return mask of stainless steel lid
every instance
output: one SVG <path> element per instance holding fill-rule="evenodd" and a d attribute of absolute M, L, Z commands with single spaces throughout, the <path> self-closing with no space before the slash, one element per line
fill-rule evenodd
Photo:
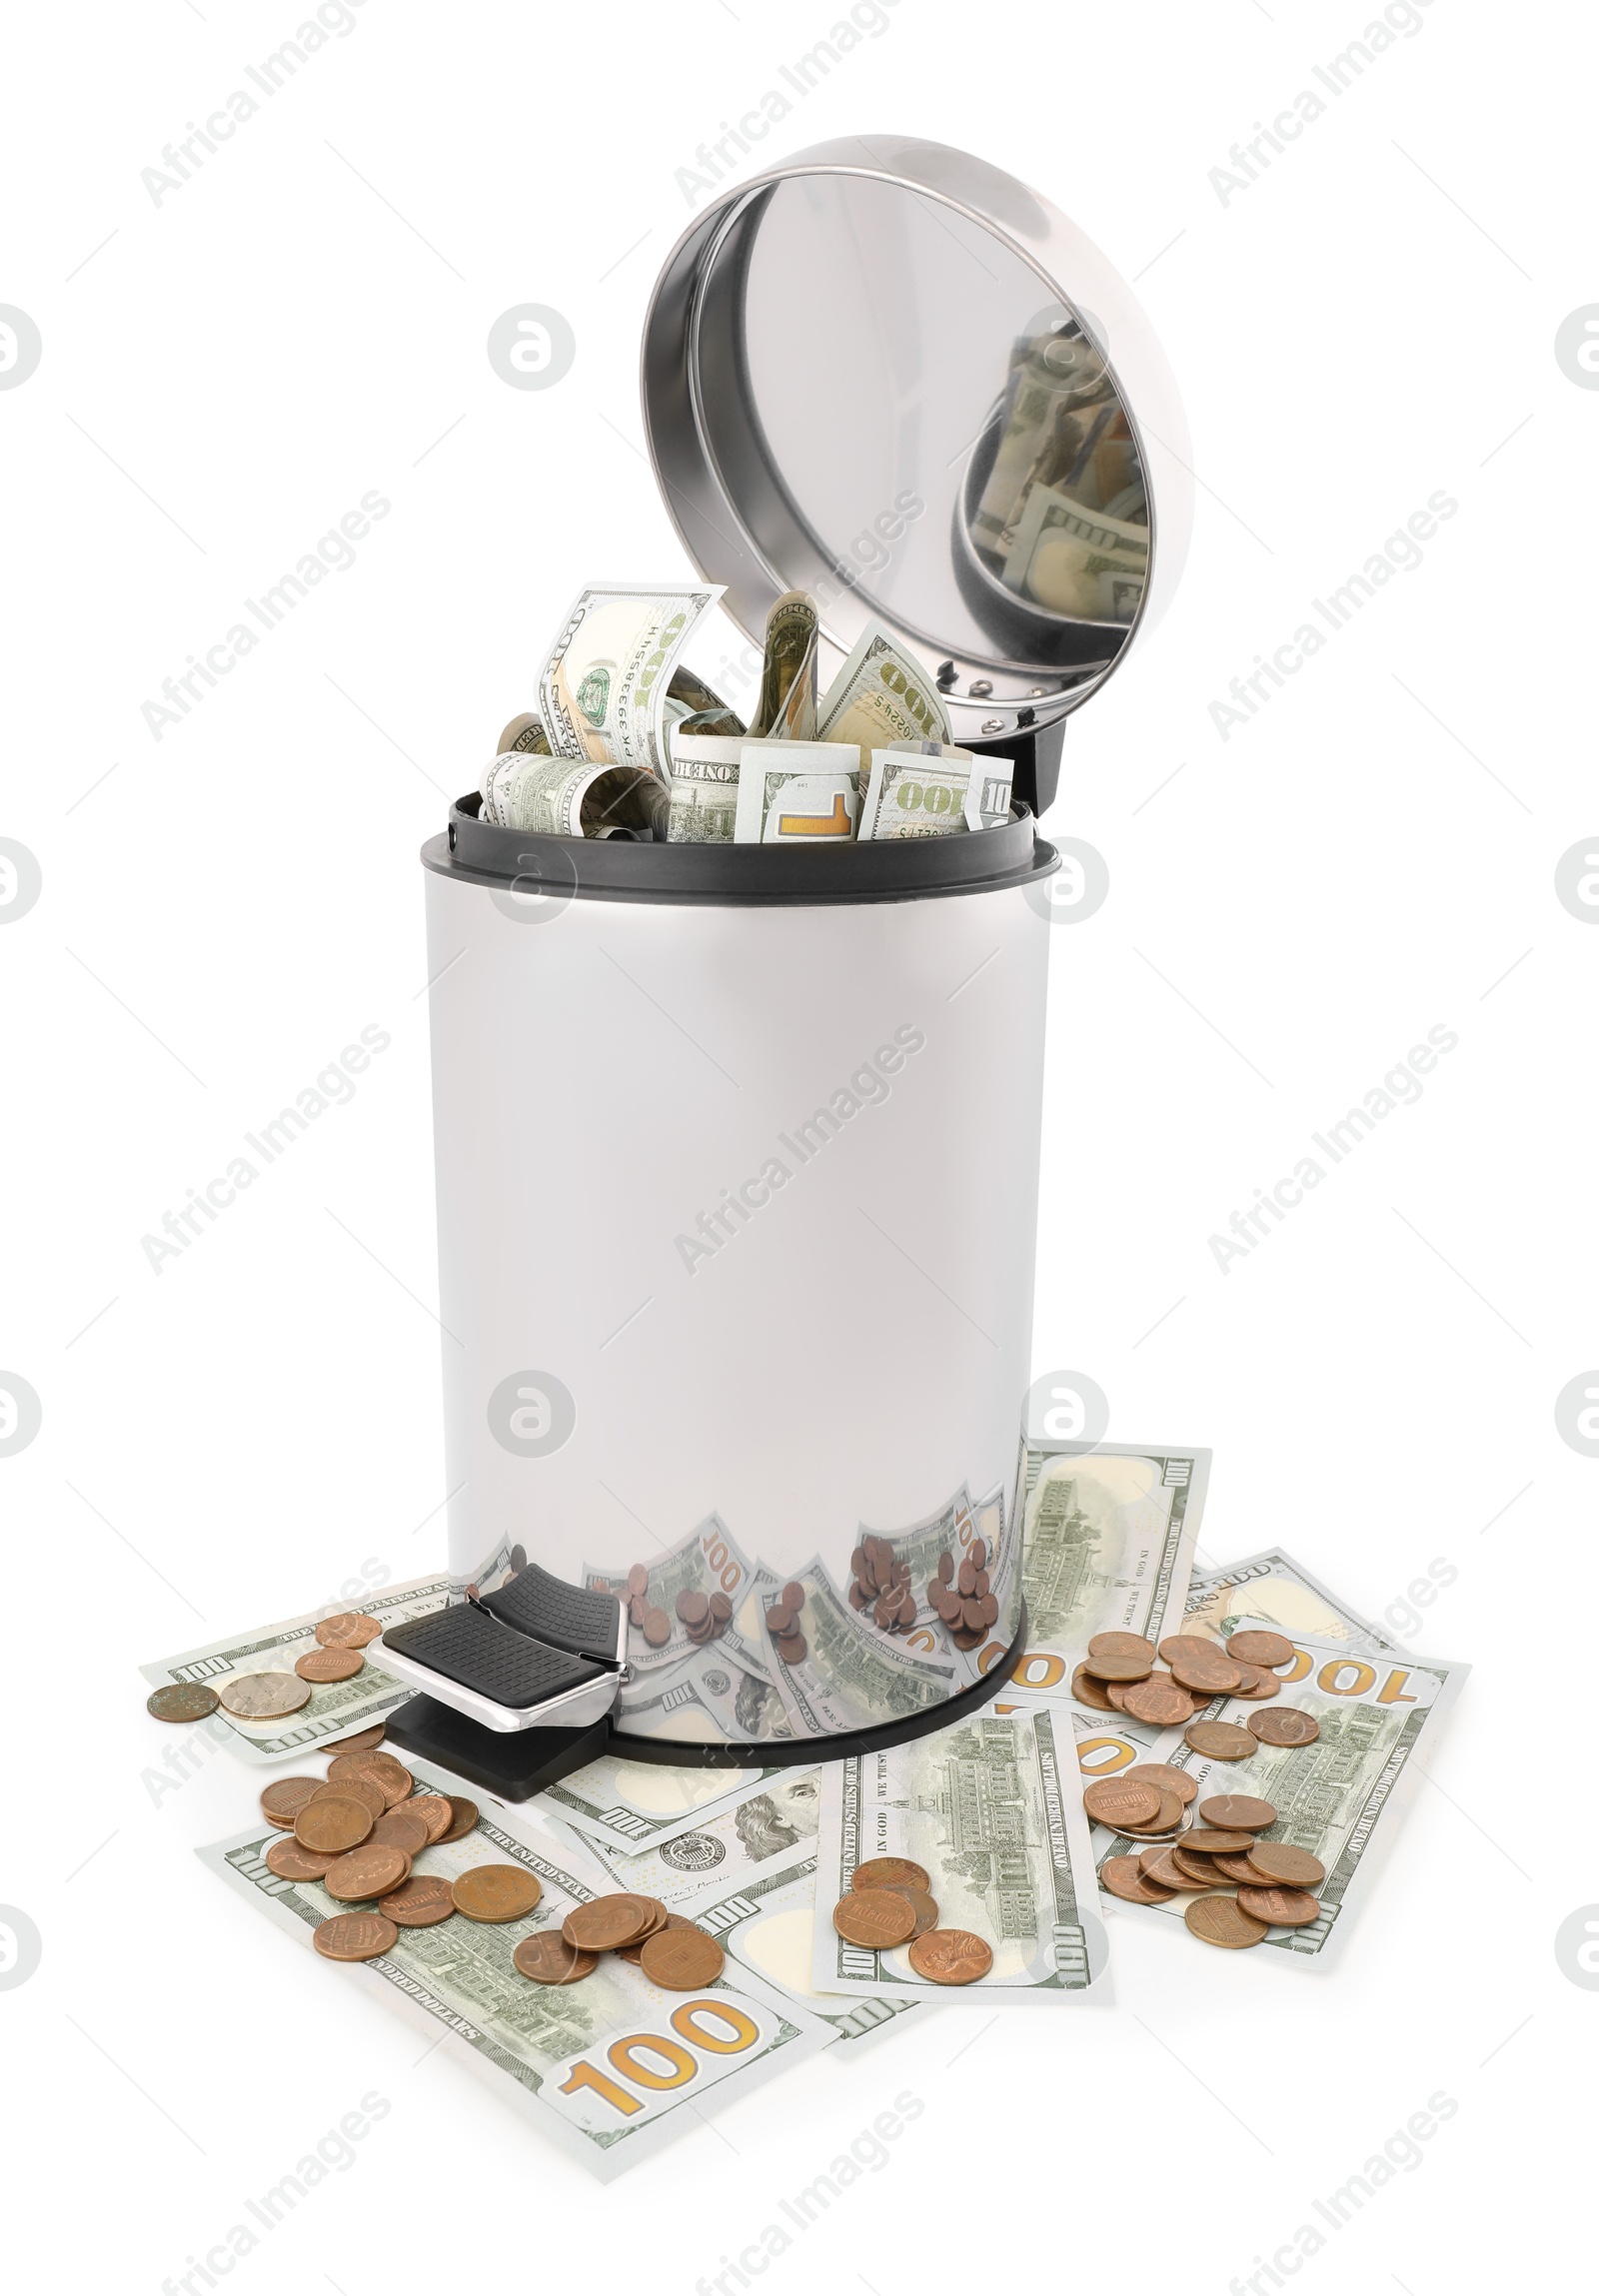
<path fill-rule="evenodd" d="M 774 598 L 793 587 L 815 595 L 828 639 L 846 652 L 869 619 L 885 623 L 937 678 L 957 741 L 988 740 L 1057 719 L 1084 699 L 1157 619 L 1181 573 L 1192 516 L 1190 453 L 1173 377 L 1132 293 L 1081 232 L 1034 192 L 971 155 L 918 139 L 884 136 L 826 142 L 719 195 L 683 235 L 658 277 L 644 328 L 643 415 L 657 477 L 689 556 L 703 576 L 725 584 L 733 618 L 758 641 Z"/>

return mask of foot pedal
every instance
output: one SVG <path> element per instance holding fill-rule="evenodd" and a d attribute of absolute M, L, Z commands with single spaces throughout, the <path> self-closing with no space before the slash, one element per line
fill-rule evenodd
<path fill-rule="evenodd" d="M 610 1741 L 609 1718 L 576 1728 L 536 1727 L 513 1733 L 492 1730 L 430 1697 L 417 1695 L 386 1718 L 386 1738 L 410 1753 L 440 1765 L 505 1800 L 520 1803 L 598 1756 Z"/>
<path fill-rule="evenodd" d="M 610 1716 L 625 1676 L 626 1616 L 616 1596 L 577 1589 L 531 1565 L 497 1592 L 387 1629 L 371 1654 L 400 1680 L 491 1732 L 510 1733 L 536 1728 L 578 1729 Z"/>

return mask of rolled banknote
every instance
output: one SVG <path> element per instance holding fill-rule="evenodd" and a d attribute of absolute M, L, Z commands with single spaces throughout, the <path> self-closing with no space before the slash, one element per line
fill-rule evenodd
<path fill-rule="evenodd" d="M 720 585 L 645 587 L 593 585 L 581 591 L 547 657 L 540 679 L 540 713 L 555 755 L 569 759 L 646 768 L 665 779 L 670 769 L 667 748 L 668 700 L 678 656 L 697 623 L 722 593 Z M 691 709 L 701 706 L 710 689 L 695 681 L 695 689 L 680 695 Z"/>
<path fill-rule="evenodd" d="M 744 742 L 741 736 L 709 731 L 689 731 L 686 724 L 673 728 L 670 738 L 672 774 L 668 842 L 734 842 L 740 779 L 740 760 Z"/>
<path fill-rule="evenodd" d="M 506 725 L 499 738 L 498 754 L 522 751 L 550 755 L 550 744 L 541 720 L 534 713 L 524 712 L 515 717 Z"/>
<path fill-rule="evenodd" d="M 804 591 L 794 590 L 782 594 L 770 610 L 766 627 L 763 683 L 756 715 L 749 730 L 753 737 L 813 741 L 816 735 L 818 618 L 814 602 Z"/>
<path fill-rule="evenodd" d="M 1066 331 L 1020 338 L 1014 346 L 1000 441 L 970 530 L 977 547 L 1003 560 L 1008 553 L 1029 486 L 1044 457 L 1051 453 L 1062 413 L 1092 404 L 1108 388 L 1103 363 L 1093 345 L 1070 322 Z"/>
<path fill-rule="evenodd" d="M 611 765 L 526 754 L 496 759 L 486 775 L 483 817 L 500 825 L 536 834 L 595 837 L 620 830 L 650 837 L 666 831 L 669 800 L 665 783 L 641 767 Z"/>
<path fill-rule="evenodd" d="M 864 778 L 871 750 L 900 739 L 948 741 L 951 727 L 934 684 L 917 662 L 896 645 L 886 630 L 874 622 L 867 624 L 817 709 L 817 735 L 822 742 L 850 742 L 858 747 L 858 769 Z"/>
<path fill-rule="evenodd" d="M 1056 613 L 1073 620 L 1130 623 L 1141 603 L 1148 565 L 1148 527 L 1087 510 L 1066 494 L 1040 484 L 1031 491 L 1005 567 L 1004 585 L 1024 593 Z"/>
<path fill-rule="evenodd" d="M 824 842 L 853 839 L 859 814 L 857 747 L 850 741 L 746 741 L 742 747 L 734 836 L 736 842 Z"/>
<path fill-rule="evenodd" d="M 933 742 L 902 741 L 873 750 L 858 834 L 860 842 L 937 837 L 995 826 L 1008 819 L 1013 762 L 1009 758 L 978 756 L 970 751 Z"/>

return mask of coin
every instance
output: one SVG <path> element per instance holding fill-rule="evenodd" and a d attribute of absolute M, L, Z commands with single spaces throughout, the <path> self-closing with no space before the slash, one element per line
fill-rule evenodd
<path fill-rule="evenodd" d="M 1093 1782 L 1083 1790 L 1083 1807 L 1088 1816 L 1098 1822 L 1117 1828 L 1124 1819 L 1134 1824 L 1146 1824 L 1156 1817 L 1160 1808 L 1161 1796 L 1158 1788 L 1137 1783 L 1128 1784 L 1118 1778 Z"/>
<path fill-rule="evenodd" d="M 524 1976 L 538 1983 L 557 1986 L 573 1983 L 592 1973 L 598 1965 L 598 1954 L 571 1946 L 559 1930 L 543 1930 L 526 1937 L 519 1942 L 512 1956 L 514 1965 Z"/>
<path fill-rule="evenodd" d="M 988 1561 L 987 1545 L 980 1537 L 973 1541 L 969 1550 L 969 1558 L 980 1573 L 986 1566 Z"/>
<path fill-rule="evenodd" d="M 641 1955 L 644 1974 L 652 1982 L 668 1990 L 692 1991 L 713 1983 L 721 1975 L 727 1957 L 721 1944 L 706 1932 L 691 1923 L 681 1927 L 665 1927 L 646 1941 Z"/>
<path fill-rule="evenodd" d="M 787 1667 L 794 1668 L 802 1663 L 807 1655 L 807 1642 L 802 1634 L 795 1633 L 792 1637 L 780 1639 L 774 1644 L 779 1657 Z"/>
<path fill-rule="evenodd" d="M 1277 1841 L 1254 1841 L 1247 1853 L 1254 1868 L 1268 1882 L 1298 1889 L 1313 1889 L 1325 1879 L 1326 1869 L 1323 1862 L 1311 1852 L 1292 1843 Z"/>
<path fill-rule="evenodd" d="M 679 1619 L 687 1626 L 697 1626 L 704 1622 L 709 1614 L 709 1601 L 703 1592 L 687 1591 L 678 1597 L 676 1608 Z"/>
<path fill-rule="evenodd" d="M 487 1923 L 500 1923 L 516 1919 L 532 1910 L 544 1895 L 539 1876 L 518 1865 L 486 1864 L 471 1868 L 456 1877 L 452 1890 L 455 1909 L 475 1920 Z"/>
<path fill-rule="evenodd" d="M 1082 1662 L 1084 1672 L 1094 1680 L 1130 1684 L 1144 1679 L 1149 1673 L 1153 1662 L 1140 1656 L 1107 1654 L 1096 1655 L 1091 1653 Z M 968 1603 L 967 1609 L 974 1607 Z"/>
<path fill-rule="evenodd" d="M 1171 1662 L 1173 1681 L 1184 1688 L 1203 1693 L 1207 1698 L 1235 1690 L 1243 1679 L 1241 1667 L 1218 1651 L 1212 1651 L 1201 1657 L 1186 1653 Z"/>
<path fill-rule="evenodd" d="M 1140 1837 L 1169 1834 L 1181 1823 L 1183 1805 L 1176 1793 L 1155 1786 L 1159 1799 L 1159 1808 L 1154 1818 L 1139 1826 L 1122 1825 L 1119 1830 Z"/>
<path fill-rule="evenodd" d="M 372 1813 L 363 1802 L 352 1795 L 323 1791 L 306 1803 L 295 1818 L 295 1836 L 305 1848 L 337 1854 L 355 1847 L 370 1834 L 374 1821 Z"/>
<path fill-rule="evenodd" d="M 1158 1656 L 1169 1665 L 1182 1657 L 1201 1658 L 1218 1654 L 1220 1646 L 1211 1639 L 1193 1635 L 1179 1634 L 1163 1640 L 1158 1647 Z"/>
<path fill-rule="evenodd" d="M 360 1651 L 339 1647 L 319 1647 L 295 1661 L 295 1673 L 304 1681 L 314 1684 L 330 1684 L 350 1679 L 364 1669 L 364 1662 Z"/>
<path fill-rule="evenodd" d="M 380 1787 L 372 1780 L 357 1774 L 348 1774 L 321 1784 L 314 1799 L 341 1793 L 359 1800 L 374 1820 L 382 1815 L 388 1805 Z"/>
<path fill-rule="evenodd" d="M 653 1648 L 661 1648 L 670 1640 L 672 1630 L 670 1618 L 665 1611 L 657 1607 L 646 1609 L 641 1630 L 647 1643 Z"/>
<path fill-rule="evenodd" d="M 273 1824 L 288 1830 L 292 1828 L 298 1812 L 312 1796 L 322 1790 L 323 1781 L 312 1777 L 293 1776 L 272 1781 L 264 1788 L 260 1797 L 262 1812 Z"/>
<path fill-rule="evenodd" d="M 370 1840 L 335 1859 L 323 1877 L 323 1886 L 330 1896 L 342 1901 L 380 1898 L 398 1887 L 410 1874 L 410 1856 L 403 1850 L 394 1846 L 374 1845 Z"/>
<path fill-rule="evenodd" d="M 449 1794 L 448 1799 L 452 1815 L 450 1823 L 442 1833 L 429 1836 L 442 1844 L 463 1838 L 475 1828 L 479 1821 L 480 1813 L 478 1805 L 467 1797 Z M 430 1801 L 433 1796 L 422 1796 Z"/>
<path fill-rule="evenodd" d="M 1198 1791 L 1197 1781 L 1186 1771 L 1172 1764 L 1145 1763 L 1134 1765 L 1121 1773 L 1124 1780 L 1152 1784 L 1162 1791 L 1174 1792 L 1184 1804 L 1193 1801 Z"/>
<path fill-rule="evenodd" d="M 363 1648 L 384 1633 L 382 1623 L 366 1614 L 346 1613 L 331 1617 L 318 1624 L 314 1631 L 317 1642 L 322 1646 L 358 1650 Z"/>
<path fill-rule="evenodd" d="M 1246 1853 L 1224 1853 L 1216 1856 L 1214 1861 L 1218 1871 L 1234 1883 L 1261 1886 L 1261 1880 Z"/>
<path fill-rule="evenodd" d="M 1073 1675 L 1070 1687 L 1070 1695 L 1081 1704 L 1102 1712 L 1116 1711 L 1101 1685 L 1085 1674 L 1083 1666 L 1079 1665 Z M 948 1616 L 943 1611 L 940 1616 Z"/>
<path fill-rule="evenodd" d="M 768 1609 L 765 1615 L 766 1626 L 775 1638 L 781 1639 L 793 1633 L 796 1621 L 794 1613 L 780 1603 Z"/>
<path fill-rule="evenodd" d="M 1235 1950 L 1256 1944 L 1265 1936 L 1267 1924 L 1253 1918 L 1239 1906 L 1237 1899 L 1229 1895 L 1211 1895 L 1197 1899 L 1185 1908 L 1184 1919 L 1190 1931 L 1206 1943 Z"/>
<path fill-rule="evenodd" d="M 1114 1711 L 1122 1712 L 1124 1701 L 1129 1686 L 1112 1682 L 1103 1685 L 1107 1701 Z"/>
<path fill-rule="evenodd" d="M 1219 1829 L 1200 1826 L 1191 1828 L 1184 1838 L 1184 1846 L 1195 1853 L 1213 1856 L 1221 1852 L 1248 1851 L 1254 1839 L 1253 1832 Z"/>
<path fill-rule="evenodd" d="M 1217 1881 L 1217 1871 L 1210 1857 L 1190 1852 L 1182 1840 L 1171 1846 L 1171 1862 L 1178 1872 L 1188 1876 L 1191 1886 L 1214 1887 Z"/>
<path fill-rule="evenodd" d="M 388 1805 L 392 1807 L 412 1794 L 416 1783 L 411 1771 L 391 1754 L 384 1752 L 369 1752 L 355 1755 L 340 1755 L 329 1767 L 330 1780 L 346 1774 L 347 1765 L 359 1765 L 354 1773 L 368 1777 L 379 1786 Z"/>
<path fill-rule="evenodd" d="M 800 1583 L 792 1581 L 784 1586 L 781 1599 L 785 1607 L 797 1615 L 805 1605 L 805 1591 Z M 882 1542 L 885 1558 L 887 1559 L 886 1542 Z"/>
<path fill-rule="evenodd" d="M 1173 1677 L 1151 1677 L 1146 1680 L 1127 1685 L 1123 1691 L 1121 1701 L 1122 1711 L 1136 1720 L 1150 1724 L 1168 1726 L 1188 1722 L 1195 1712 L 1195 1702 Z"/>
<path fill-rule="evenodd" d="M 412 1858 L 430 1843 L 431 1835 L 427 1818 L 407 1805 L 401 1805 L 392 1810 L 386 1810 L 375 1822 L 368 1844 L 396 1848 Z"/>
<path fill-rule="evenodd" d="M 912 1860 L 896 1856 L 882 1856 L 864 1861 L 854 1869 L 850 1885 L 853 1890 L 908 1886 L 925 1891 L 930 1885 L 930 1878 L 924 1867 Z"/>
<path fill-rule="evenodd" d="M 1243 1910 L 1254 1918 L 1272 1925 L 1295 1927 L 1305 1925 L 1319 1918 L 1322 1910 L 1315 1896 L 1295 1888 L 1244 1885 L 1238 1889 L 1238 1903 Z"/>
<path fill-rule="evenodd" d="M 1267 1669 L 1238 1661 L 1243 1680 L 1232 1696 L 1249 1701 L 1262 1701 L 1278 1697 L 1282 1688 L 1280 1680 Z"/>
<path fill-rule="evenodd" d="M 438 1793 L 421 1793 L 398 1805 L 409 1813 L 422 1817 L 429 1827 L 429 1839 L 431 1843 L 442 1842 L 451 1826 L 454 1817 L 452 1798 Z"/>
<path fill-rule="evenodd" d="M 1115 1656 L 1141 1658 L 1152 1666 L 1156 1655 L 1154 1645 L 1143 1637 L 1130 1633 L 1114 1631 L 1094 1635 L 1087 1644 L 1087 1656 Z"/>
<path fill-rule="evenodd" d="M 1256 1752 L 1256 1741 L 1249 1731 L 1223 1722 L 1199 1721 L 1189 1723 L 1184 1733 L 1186 1743 L 1196 1752 L 1210 1759 L 1237 1760 Z M 1271 1718 L 1257 1716 L 1254 1721 Z"/>
<path fill-rule="evenodd" d="M 733 1605 L 731 1599 L 724 1593 L 719 1591 L 712 1594 L 710 1601 L 711 1616 L 719 1628 L 725 1626 L 731 1621 L 733 1614 Z"/>
<path fill-rule="evenodd" d="M 1139 1904 L 1163 1904 L 1169 1902 L 1171 1893 L 1151 1883 L 1139 1868 L 1137 1858 L 1130 1856 L 1108 1858 L 1099 1869 L 1099 1880 L 1113 1895 L 1126 1901 Z"/>
<path fill-rule="evenodd" d="M 398 1940 L 398 1930 L 394 1922 L 377 1912 L 335 1915 L 314 1929 L 312 1941 L 315 1949 L 329 1959 L 348 1962 L 370 1960 L 389 1951 Z"/>
<path fill-rule="evenodd" d="M 937 1926 L 939 1914 L 938 1904 L 924 1888 L 905 1883 L 883 1884 L 892 1893 L 903 1897 L 910 1906 L 915 1918 L 915 1926 L 911 1936 L 919 1936 Z"/>
<path fill-rule="evenodd" d="M 627 1578 L 627 1590 L 630 1598 L 641 1598 L 647 1594 L 649 1582 L 648 1568 L 642 1564 L 637 1564 L 630 1568 Z"/>
<path fill-rule="evenodd" d="M 202 1719 L 216 1711 L 219 1701 L 216 1691 L 208 1686 L 197 1684 L 176 1683 L 159 1688 L 147 1699 L 147 1710 L 155 1719 L 174 1723 L 191 1722 Z"/>
<path fill-rule="evenodd" d="M 295 1880 L 320 1879 L 335 1860 L 333 1852 L 317 1852 L 306 1849 L 293 1834 L 289 1834 L 271 1843 L 265 1854 L 265 1862 L 269 1870 L 280 1877 Z"/>
<path fill-rule="evenodd" d="M 632 1942 L 615 1948 L 621 1958 L 635 1965 L 642 1963 L 643 1949 L 649 1939 L 667 1927 L 692 1926 L 683 1917 L 670 1913 L 662 1901 L 639 1892 L 635 1892 L 651 1910 L 650 1924 L 641 1931 Z"/>
<path fill-rule="evenodd" d="M 1138 1862 L 1140 1872 L 1154 1886 L 1172 1894 L 1191 1892 L 1202 1885 L 1176 1865 L 1173 1845 L 1166 1844 L 1153 1853 L 1147 1850 L 1139 1853 Z"/>
<path fill-rule="evenodd" d="M 322 1751 L 331 1754 L 367 1750 L 380 1744 L 385 1734 L 386 1725 L 381 1722 L 341 1738 L 325 1742 Z"/>
<path fill-rule="evenodd" d="M 303 1707 L 311 1698 L 311 1686 L 290 1673 L 266 1671 L 249 1674 L 235 1674 L 222 1679 L 214 1686 L 218 1702 L 227 1712 L 243 1719 L 264 1720 L 282 1719 Z"/>
<path fill-rule="evenodd" d="M 1224 1794 L 1209 1797 L 1199 1804 L 1198 1814 L 1206 1823 L 1223 1829 L 1256 1832 L 1276 1822 L 1278 1812 L 1270 1802 L 1258 1797 L 1239 1794 Z"/>
<path fill-rule="evenodd" d="M 1294 1657 L 1294 1647 L 1289 1640 L 1278 1634 L 1265 1631 L 1245 1630 L 1228 1637 L 1225 1648 L 1231 1658 L 1259 1667 L 1274 1668 L 1288 1663 Z"/>
<path fill-rule="evenodd" d="M 1319 1735 L 1319 1723 L 1314 1716 L 1295 1708 L 1270 1708 L 1250 1718 L 1246 1728 L 1262 1743 L 1282 1747 L 1302 1746 L 1313 1742 Z"/>
<path fill-rule="evenodd" d="M 917 1974 L 934 1983 L 949 1985 L 962 1985 L 979 1981 L 992 1967 L 992 1950 L 982 1938 L 968 1931 L 956 1929 L 935 1929 L 915 1939 L 909 1948 L 908 1959 Z"/>
<path fill-rule="evenodd" d="M 657 1901 L 639 1893 L 611 1891 L 573 1909 L 562 1924 L 562 1932 L 568 1943 L 582 1950 L 600 1952 L 635 1943 L 654 1931 Z"/>
<path fill-rule="evenodd" d="M 413 1874 L 381 1900 L 380 1911 L 403 1927 L 422 1927 L 434 1925 L 448 1918 L 455 1910 L 451 1884 L 447 1879 L 434 1875 Z"/>
<path fill-rule="evenodd" d="M 833 1908 L 832 1923 L 838 1934 L 853 1944 L 879 1951 L 909 1940 L 915 1930 L 915 1913 L 909 1902 L 902 1896 L 883 1888 L 848 1892 Z"/>

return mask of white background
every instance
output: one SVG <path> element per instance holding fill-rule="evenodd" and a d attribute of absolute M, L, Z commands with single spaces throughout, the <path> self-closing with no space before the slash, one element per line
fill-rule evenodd
<path fill-rule="evenodd" d="M 840 13 L 748 0 L 564 11 L 374 0 L 189 183 L 154 206 L 139 175 L 296 29 L 290 4 L 158 0 L 15 16 L 7 38 L 3 300 L 38 322 L 44 360 L 0 405 L 8 684 L 0 828 L 39 857 L 43 897 L 0 936 L 9 1114 L 0 1363 L 41 1395 L 41 1435 L 1 1467 L 12 1737 L 0 1889 L 43 1933 L 38 1974 L 1 1996 L 10 2238 L 30 2245 L 29 2285 L 158 2290 L 372 2088 L 390 2115 L 230 2285 L 376 2296 L 400 2283 L 694 2287 L 905 2089 L 926 2107 L 890 2155 L 772 2271 L 770 2287 L 912 2291 L 1135 2272 L 1225 2291 L 1440 2089 L 1459 2111 L 1303 2273 L 1316 2293 L 1514 2285 L 1592 2157 L 1582 2097 L 1599 2004 L 1556 1966 L 1556 1926 L 1598 1893 L 1583 1760 L 1560 1742 L 1587 1713 L 1595 1463 L 1556 1434 L 1555 1394 L 1596 1362 L 1591 984 L 1599 937 L 1555 899 L 1556 860 L 1594 830 L 1590 529 L 1599 402 L 1556 365 L 1558 324 L 1593 299 L 1591 36 L 1578 14 L 1437 1 L 1255 182 L 1223 203 L 1207 176 L 1371 20 L 1336 0 L 1147 0 L 1137 10 L 904 0 L 762 145 L 763 160 L 842 132 L 905 130 L 966 147 L 1035 183 L 1135 279 L 1184 389 L 1202 492 L 1186 582 L 1158 638 L 1070 725 L 1056 826 L 1104 854 L 1110 899 L 1054 943 L 1035 1365 L 1086 1371 L 1111 1398 L 1111 1434 L 1215 1447 L 1205 1552 L 1222 1560 L 1276 1539 L 1370 1614 L 1441 1557 L 1458 1573 L 1406 1642 L 1477 1667 L 1358 1933 L 1329 1979 L 1117 1920 L 1114 2011 L 947 2012 L 853 2061 L 812 2061 L 605 2194 L 391 2017 L 225 1894 L 190 1851 L 247 1819 L 259 1780 L 222 1755 L 156 1807 L 140 1775 L 169 1742 L 144 1714 L 135 1661 L 318 1604 L 372 1559 L 402 1578 L 444 1556 L 420 845 L 477 772 L 583 579 L 688 572 L 641 455 L 634 359 L 649 286 L 690 211 L 675 176 Z M 370 1022 L 393 1036 L 359 1088 L 159 1276 L 139 1242 Z M 371 489 L 393 504 L 357 556 L 158 744 L 140 708 Z M 1208 708 L 1439 489 L 1459 513 L 1271 704 L 1223 743 Z M 1221 1273 L 1206 1242 L 1440 1022 L 1459 1047 L 1259 1248 Z M 511 391 L 484 355 L 491 322 L 529 300 L 569 317 L 578 358 L 556 389 Z"/>

